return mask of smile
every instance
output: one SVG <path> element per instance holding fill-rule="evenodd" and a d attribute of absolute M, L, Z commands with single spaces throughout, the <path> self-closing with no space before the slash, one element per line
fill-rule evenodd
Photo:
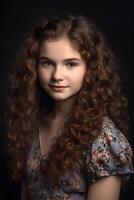
<path fill-rule="evenodd" d="M 68 86 L 60 86 L 50 85 L 50 87 L 59 88 L 66 88 Z"/>
<path fill-rule="evenodd" d="M 52 88 L 53 92 L 61 92 L 66 88 L 68 87 L 66 86 L 51 86 L 53 85 L 49 86 Z"/>

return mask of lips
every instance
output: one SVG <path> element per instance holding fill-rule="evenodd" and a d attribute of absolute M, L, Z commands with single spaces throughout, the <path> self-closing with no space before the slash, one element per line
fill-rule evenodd
<path fill-rule="evenodd" d="M 50 86 L 52 90 L 52 91 L 58 93 L 56 92 L 60 93 L 58 92 L 63 92 L 65 88 L 69 87 L 67 86 L 62 86 L 50 85 Z"/>
<path fill-rule="evenodd" d="M 58 88 L 66 88 L 68 86 L 60 86 L 50 85 L 51 87 Z"/>

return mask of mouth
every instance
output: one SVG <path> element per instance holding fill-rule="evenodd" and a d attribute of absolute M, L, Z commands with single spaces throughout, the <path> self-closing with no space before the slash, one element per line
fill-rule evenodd
<path fill-rule="evenodd" d="M 66 88 L 68 86 L 60 86 L 50 85 L 50 87 L 57 88 Z"/>
<path fill-rule="evenodd" d="M 52 87 L 53 92 L 63 92 L 65 88 L 69 87 L 67 86 L 60 86 L 50 85 L 51 89 Z"/>

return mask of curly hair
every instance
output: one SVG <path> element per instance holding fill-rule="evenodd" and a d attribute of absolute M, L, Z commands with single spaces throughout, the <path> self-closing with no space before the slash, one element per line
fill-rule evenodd
<path fill-rule="evenodd" d="M 37 70 L 40 46 L 43 41 L 50 39 L 57 39 L 65 35 L 75 46 L 84 60 L 87 66 L 87 70 L 84 79 L 82 89 L 79 93 L 71 114 L 69 118 L 65 123 L 62 130 L 62 134 L 55 138 L 49 155 L 45 161 L 42 158 L 39 168 L 39 172 L 47 183 L 55 185 L 59 183 L 59 178 L 68 170 L 74 169 L 79 170 L 83 165 L 82 152 L 88 149 L 93 140 L 101 133 L 104 116 L 108 116 L 125 135 L 127 128 L 128 117 L 127 110 L 127 100 L 123 93 L 120 72 L 121 72 L 114 55 L 112 51 L 108 46 L 105 36 L 101 33 L 91 21 L 83 16 L 79 15 L 74 16 L 69 14 L 49 18 L 38 25 L 32 32 L 31 37 L 27 39 L 20 52 L 17 58 L 16 67 L 10 78 L 11 86 L 7 102 L 6 120 L 8 136 L 8 143 L 7 147 L 11 157 L 11 169 L 12 176 L 15 180 L 19 180 L 24 176 L 27 158 L 32 142 L 38 128 L 39 122 L 43 118 L 42 110 L 45 111 L 46 115 L 54 109 L 54 100 L 45 93 L 40 84 L 38 78 Z"/>

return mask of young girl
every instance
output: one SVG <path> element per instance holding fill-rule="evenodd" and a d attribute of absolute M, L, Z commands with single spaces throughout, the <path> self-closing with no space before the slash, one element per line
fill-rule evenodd
<path fill-rule="evenodd" d="M 35 28 L 30 38 L 28 38 L 19 55 L 17 61 L 17 68 L 11 77 L 11 88 L 8 100 L 7 118 L 8 136 L 8 150 L 11 156 L 11 170 L 12 175 L 15 180 L 21 180 L 22 185 L 21 200 L 115 200 L 119 199 L 121 183 L 128 179 L 129 175 L 133 173 L 132 160 L 132 150 L 125 136 L 128 118 L 126 110 L 127 104 L 127 99 L 122 95 L 121 82 L 119 75 L 119 69 L 115 61 L 113 53 L 109 48 L 103 36 L 92 23 L 83 16 L 64 15 L 60 15 L 48 19 Z"/>

